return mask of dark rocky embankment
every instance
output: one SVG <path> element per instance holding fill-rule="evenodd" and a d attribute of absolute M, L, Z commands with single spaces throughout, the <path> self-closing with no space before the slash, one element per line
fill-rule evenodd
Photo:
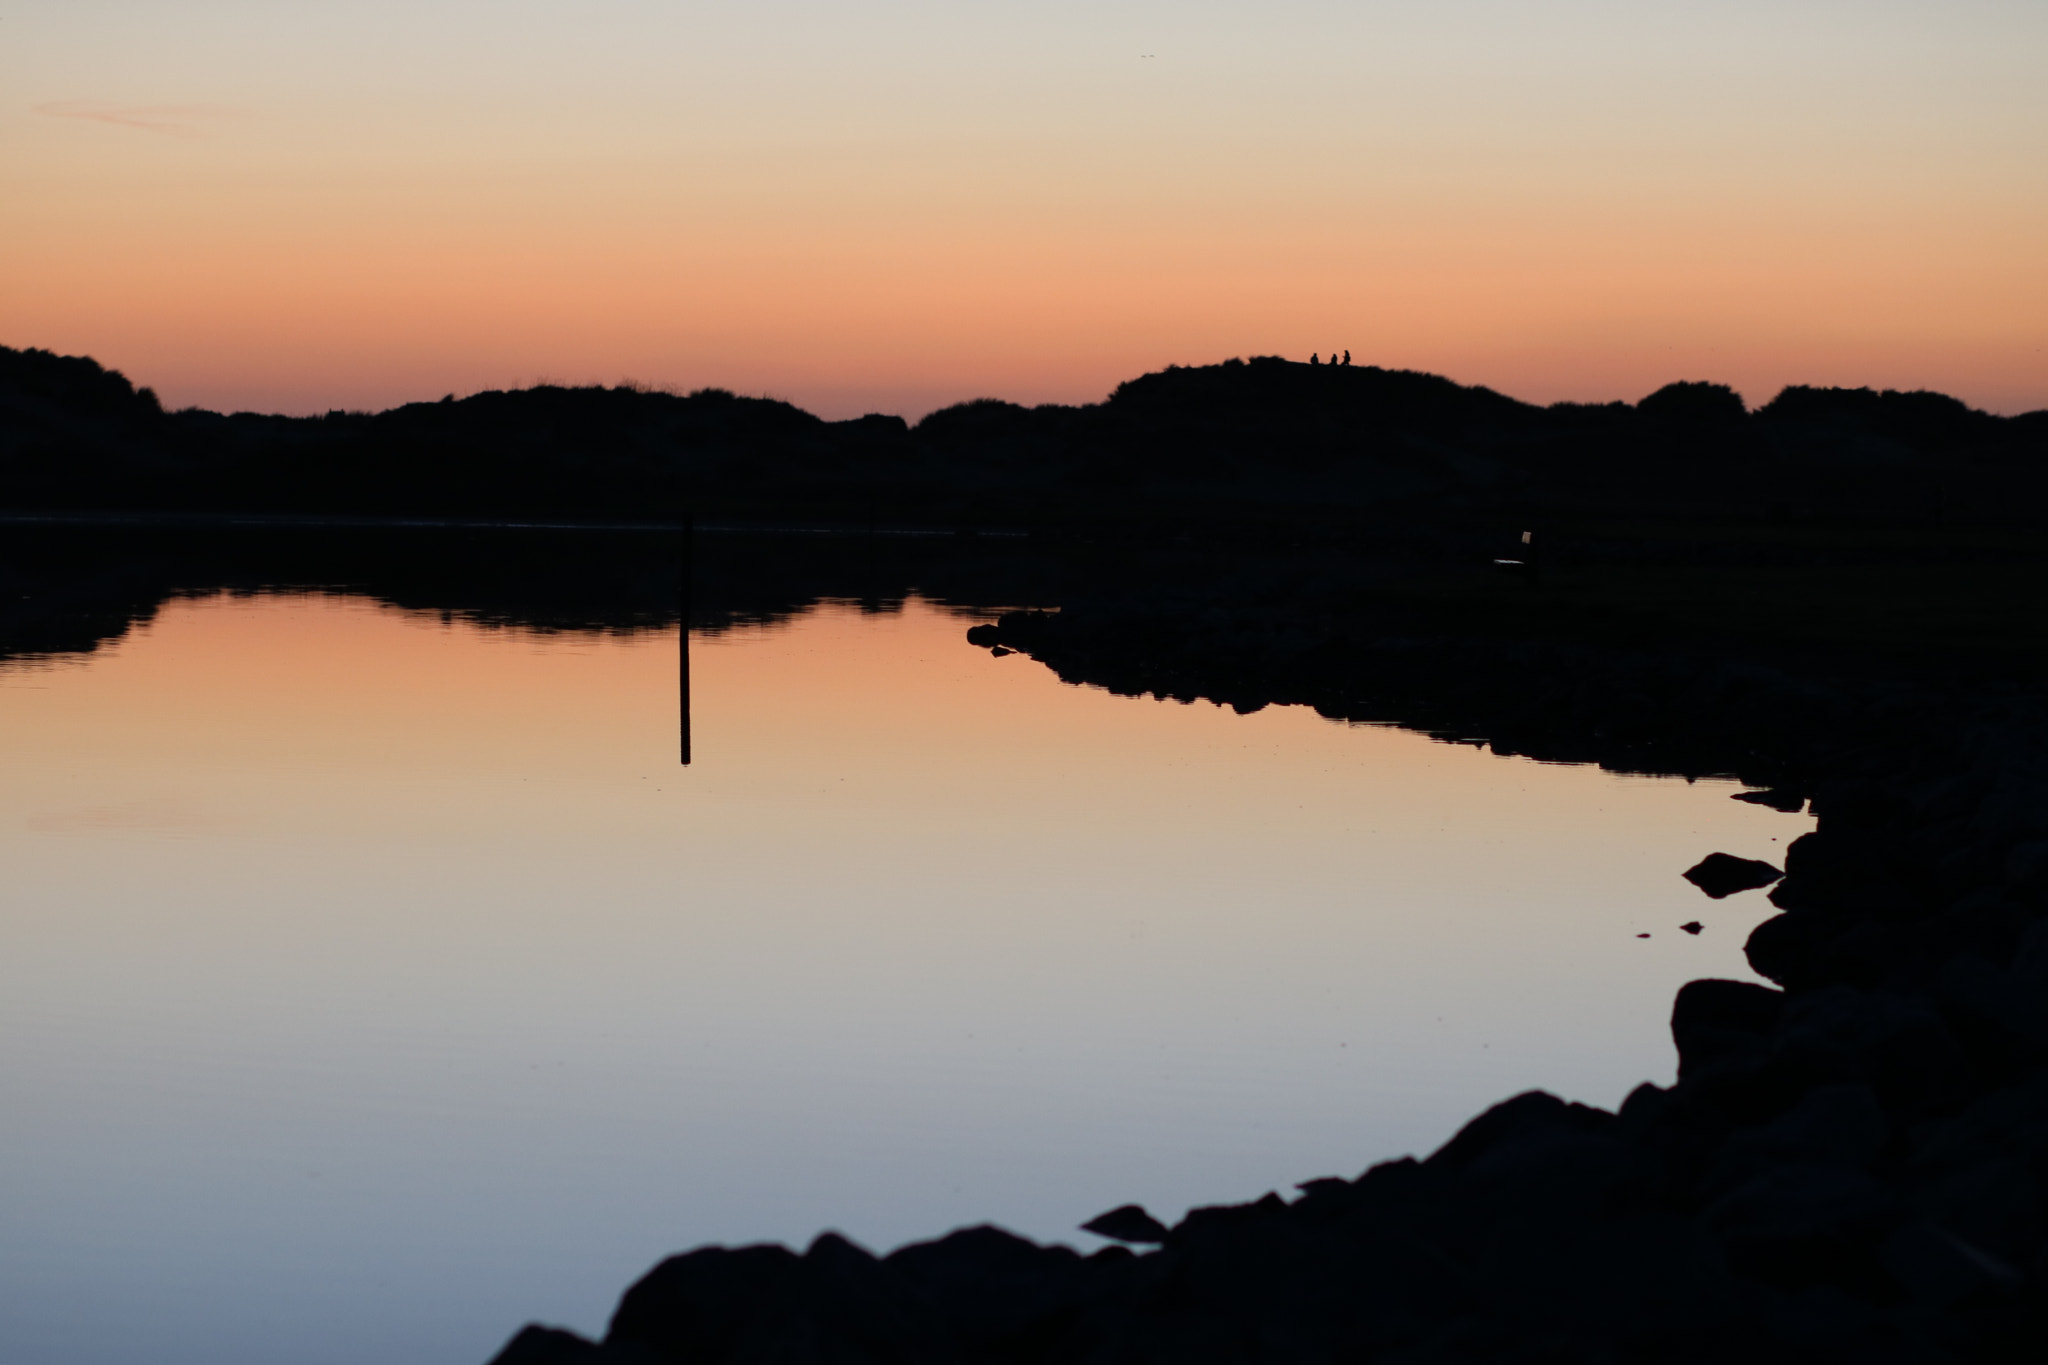
<path fill-rule="evenodd" d="M 980 1227 L 877 1257 L 828 1233 L 802 1254 L 780 1247 L 706 1248 L 665 1261 L 625 1295 L 602 1344 L 533 1326 L 511 1340 L 496 1365 L 638 1362 L 1497 1361 L 2020 1361 L 2048 1353 L 2048 722 L 2035 689 L 1972 678 L 1805 669 L 1725 651 L 1426 633 L 1405 622 L 1325 622 L 1215 605 L 1169 610 L 1108 601 L 1055 614 L 1015 613 L 971 633 L 976 643 L 1035 656 L 1070 681 L 1185 700 L 1306 703 L 1334 719 L 1399 723 L 1504 752 L 1646 772 L 1738 774 L 1782 809 L 1811 800 L 1818 830 L 1795 842 L 1748 955 L 1777 986 L 1694 982 L 1675 1001 L 1676 1083 L 1640 1087 L 1615 1114 L 1527 1093 L 1482 1114 L 1439 1151 L 1239 1206 L 1198 1209 L 1170 1230 L 1123 1209 L 1097 1225 L 1146 1249 L 1081 1255 Z"/>

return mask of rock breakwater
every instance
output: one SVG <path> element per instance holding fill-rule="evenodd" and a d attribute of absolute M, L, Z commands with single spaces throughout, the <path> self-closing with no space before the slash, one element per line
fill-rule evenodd
<path fill-rule="evenodd" d="M 2016 686 L 1812 673 L 1706 653 L 1385 632 L 1254 610 L 1178 613 L 1110 607 L 1010 615 L 970 632 L 975 644 L 1034 656 L 1071 682 L 1238 707 L 1303 703 L 1336 720 L 1401 724 L 1504 752 L 1640 772 L 1737 775 L 1781 810 L 1811 802 L 1818 828 L 1794 843 L 1747 954 L 1771 986 L 1711 979 L 1687 985 L 1674 1002 L 1675 1083 L 1640 1086 L 1614 1114 L 1530 1092 L 1483 1113 L 1427 1160 L 1401 1159 L 1244 1205 L 1198 1209 L 1169 1229 L 1133 1207 L 1111 1211 L 1096 1226 L 1154 1249 L 1078 1253 L 978 1227 L 877 1257 L 829 1233 L 802 1253 L 775 1246 L 701 1249 L 666 1261 L 627 1292 L 603 1342 L 531 1326 L 508 1343 L 495 1365 L 594 1365 L 598 1362 L 2020 1361 L 2048 1352 L 2048 720 L 2035 694 Z"/>

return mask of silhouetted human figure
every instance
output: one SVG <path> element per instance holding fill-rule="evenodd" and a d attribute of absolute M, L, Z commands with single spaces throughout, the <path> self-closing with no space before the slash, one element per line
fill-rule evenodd
<path fill-rule="evenodd" d="M 1313 366 L 1317 366 L 1320 364 L 1319 357 L 1319 353 L 1312 353 L 1311 358 L 1309 363 Z"/>
<path fill-rule="evenodd" d="M 1346 367 L 1350 367 L 1352 363 L 1351 354 L 1347 348 L 1343 353 L 1342 364 Z"/>

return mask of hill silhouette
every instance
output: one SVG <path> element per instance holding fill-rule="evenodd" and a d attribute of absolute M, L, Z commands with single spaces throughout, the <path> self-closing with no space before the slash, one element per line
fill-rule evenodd
<path fill-rule="evenodd" d="M 12 510 L 231 511 L 287 514 L 496 516 L 669 520 L 687 503 L 701 515 L 931 518 L 1006 523 L 1465 516 L 1478 511 L 2033 520 L 2048 488 L 2048 411 L 2000 418 L 1936 393 L 1792 387 L 1752 413 L 1727 386 L 1688 381 L 1669 385 L 1635 403 L 1535 405 L 1424 373 L 1257 358 L 1159 371 L 1123 383 L 1101 404 L 1022 406 L 986 398 L 936 411 L 913 426 L 888 415 L 829 422 L 786 403 L 707 389 L 681 395 L 634 386 L 540 387 L 313 417 L 164 410 L 151 392 L 88 359 L 0 347 L 0 508 Z"/>

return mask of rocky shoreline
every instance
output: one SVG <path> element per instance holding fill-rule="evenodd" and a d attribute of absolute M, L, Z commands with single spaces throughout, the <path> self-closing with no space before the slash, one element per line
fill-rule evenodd
<path fill-rule="evenodd" d="M 702 1249 L 665 1261 L 626 1293 L 602 1343 L 535 1325 L 514 1336 L 494 1365 L 606 1362 L 1529 1361 L 2019 1361 L 2048 1355 L 2048 1228 L 2048 722 L 2037 694 L 2017 685 L 1806 670 L 1714 651 L 1463 636 L 1212 605 L 1187 611 L 1108 602 L 1057 613 L 1013 613 L 969 633 L 975 644 L 1036 657 L 1070 682 L 1239 707 L 1301 702 L 1336 720 L 1398 724 L 1505 752 L 1639 772 L 1737 775 L 1780 809 L 1811 803 L 1818 829 L 1794 843 L 1748 957 L 1777 985 L 1695 981 L 1675 1001 L 1676 1084 L 1639 1087 L 1615 1114 L 1530 1093 L 1489 1109 L 1427 1160 L 1403 1159 L 1244 1205 L 1198 1209 L 1169 1230 L 1134 1208 L 1105 1214 L 1096 1229 L 1129 1242 L 1086 1257 L 981 1227 L 876 1257 L 829 1233 L 802 1254 L 777 1246 Z"/>

